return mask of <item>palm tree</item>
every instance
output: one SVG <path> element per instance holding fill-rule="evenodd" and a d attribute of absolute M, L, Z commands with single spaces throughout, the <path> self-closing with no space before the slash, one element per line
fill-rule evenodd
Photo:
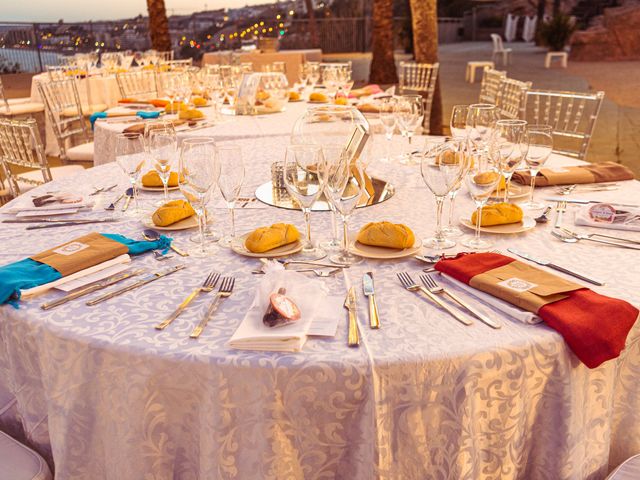
<path fill-rule="evenodd" d="M 419 63 L 434 63 L 438 61 L 438 36 L 437 13 L 437 0 L 410 0 L 412 19 L 413 40 L 415 61 Z M 440 88 L 440 79 L 438 78 L 436 84 L 432 106 L 430 119 L 425 119 L 425 123 L 429 122 L 430 130 L 430 134 L 442 134 L 442 102 Z"/>
<path fill-rule="evenodd" d="M 149 30 L 153 49 L 160 51 L 167 51 L 171 50 L 171 39 L 170 39 L 168 22 L 164 0 L 147 0 L 147 5 L 149 16 Z"/>
<path fill-rule="evenodd" d="M 393 0 L 373 0 L 372 26 L 372 58 L 369 81 L 372 83 L 391 84 L 399 82 L 396 70 L 394 58 L 393 37 Z"/>

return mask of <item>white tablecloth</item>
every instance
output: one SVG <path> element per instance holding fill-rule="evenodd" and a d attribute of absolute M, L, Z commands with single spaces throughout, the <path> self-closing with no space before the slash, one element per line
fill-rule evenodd
<path fill-rule="evenodd" d="M 260 263 L 220 247 L 210 258 L 156 262 L 150 254 L 136 258 L 133 265 L 153 271 L 184 260 L 188 269 L 92 308 L 77 300 L 49 311 L 38 309 L 41 302 L 58 297 L 54 292 L 22 303 L 19 310 L 7 305 L 0 307 L 0 379 L 17 399 L 17 409 L 31 443 L 56 465 L 56 479 L 282 479 L 286 478 L 397 479 L 601 479 L 615 465 L 640 450 L 640 325 L 636 324 L 621 357 L 591 371 L 581 364 L 556 332 L 544 325 L 524 325 L 488 310 L 505 324 L 497 331 L 477 322 L 466 328 L 418 296 L 401 289 L 395 273 L 406 270 L 416 279 L 424 266 L 412 258 L 391 262 L 367 261 L 346 271 L 349 281 L 358 287 L 358 310 L 362 341 L 360 348 L 346 348 L 346 311 L 335 311 L 341 320 L 336 338 L 309 340 L 301 353 L 289 354 L 236 351 L 224 346 L 250 306 L 259 277 L 250 273 Z M 500 250 L 512 246 L 608 280 L 598 291 L 640 305 L 640 253 L 586 243 L 564 244 L 550 235 L 550 225 L 540 225 L 527 234 L 492 237 Z M 434 203 L 416 168 L 376 162 L 371 170 L 398 185 L 398 193 L 385 203 L 356 211 L 351 225 L 354 231 L 370 220 L 386 219 L 406 223 L 421 237 L 433 232 Z M 115 232 L 140 239 L 141 222 L 125 220 L 113 224 L 27 232 L 23 225 L 5 224 L 0 232 L 2 264 L 15 261 L 91 231 Z M 233 295 L 224 302 L 199 340 L 187 338 L 212 296 L 202 296 L 164 332 L 152 328 L 213 270 L 237 277 Z M 269 177 L 269 163 L 282 156 L 287 137 L 240 140 L 248 166 L 243 196 Z M 239 234 L 277 221 L 293 222 L 302 230 L 302 214 L 253 203 L 235 214 Z M 78 177 L 42 187 L 88 191 L 93 186 L 127 182 L 114 163 L 90 169 Z M 360 288 L 362 273 L 374 271 L 382 329 L 369 330 L 367 305 Z M 638 199 L 640 188 L 637 182 L 624 182 L 620 191 L 597 193 L 600 199 Z M 323 241 L 330 235 L 329 213 L 312 214 L 312 234 Z M 317 279 L 333 294 L 345 294 L 344 278 Z M 456 206 L 459 214 L 470 214 L 471 203 L 463 191 Z M 178 246 L 188 248 L 190 231 L 172 234 Z M 227 211 L 220 209 L 215 219 L 217 228 L 228 228 Z M 99 196 L 95 214 L 115 195 Z M 551 164 L 576 163 L 554 157 Z M 147 207 L 158 198 L 146 193 Z M 603 328 L 615 318 L 602 318 Z"/>

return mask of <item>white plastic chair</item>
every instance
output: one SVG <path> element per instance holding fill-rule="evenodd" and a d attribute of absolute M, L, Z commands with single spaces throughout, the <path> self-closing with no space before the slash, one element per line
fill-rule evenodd
<path fill-rule="evenodd" d="M 35 120 L 31 119 L 23 121 L 0 119 L 0 164 L 4 176 L 7 180 L 11 194 L 14 198 L 35 187 L 56 179 L 82 172 L 84 168 L 78 165 L 70 165 L 50 168 L 43 147 Z M 26 167 L 29 171 L 23 172 Z"/>
<path fill-rule="evenodd" d="M 499 86 L 495 103 L 501 116 L 510 119 L 523 119 L 525 115 L 525 111 L 527 98 L 527 91 L 532 87 L 532 82 L 525 82 L 508 78 L 503 78 Z"/>
<path fill-rule="evenodd" d="M 613 470 L 606 478 L 606 480 L 636 480 L 640 479 L 640 453 L 631 457 L 625 461 L 620 465 Z"/>
<path fill-rule="evenodd" d="M 37 102 L 32 102 L 29 97 L 13 99 L 7 99 L 5 95 L 2 79 L 0 77 L 0 116 L 17 117 L 28 116 L 45 111 L 44 110 L 44 104 Z"/>
<path fill-rule="evenodd" d="M 52 480 L 53 478 L 50 470 L 43 458 L 34 451 L 15 440 L 7 434 L 0 432 L 0 480 Z"/>
<path fill-rule="evenodd" d="M 152 70 L 143 70 L 141 71 L 135 71 L 116 74 L 116 79 L 119 89 L 122 98 L 145 99 L 158 98 L 158 89 L 156 72 Z"/>
<path fill-rule="evenodd" d="M 421 94 L 424 98 L 424 133 L 429 134 L 429 121 L 433 100 L 439 69 L 439 63 L 429 64 L 425 64 L 409 62 L 401 62 L 399 70 L 399 95 L 416 93 Z"/>
<path fill-rule="evenodd" d="M 78 161 L 93 161 L 93 144 L 85 120 L 85 115 L 89 116 L 92 112 L 83 113 L 84 108 L 81 104 L 74 78 L 52 82 L 39 82 L 38 87 L 41 97 L 44 101 L 47 113 L 60 149 L 60 156 L 63 160 Z M 103 111 L 106 107 L 98 111 Z"/>
<path fill-rule="evenodd" d="M 495 104 L 496 102 L 501 82 L 506 78 L 506 72 L 489 68 L 485 68 L 483 72 L 479 97 L 479 103 Z"/>
<path fill-rule="evenodd" d="M 604 92 L 587 93 L 560 91 L 530 90 L 527 93 L 526 110 L 524 119 L 531 124 L 544 124 L 552 126 L 554 139 L 554 152 L 583 160 L 587 158 L 587 152 L 604 97 Z"/>
<path fill-rule="evenodd" d="M 502 37 L 497 34 L 491 34 L 491 38 L 493 43 L 493 48 L 492 59 L 495 63 L 497 57 L 501 55 L 502 57 L 502 62 L 504 66 L 509 65 L 510 55 L 513 49 L 504 47 Z"/>

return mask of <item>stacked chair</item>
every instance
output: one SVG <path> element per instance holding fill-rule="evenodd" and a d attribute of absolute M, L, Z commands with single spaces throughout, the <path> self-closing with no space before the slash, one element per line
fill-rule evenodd
<path fill-rule="evenodd" d="M 424 124 L 425 134 L 429 134 L 429 121 L 438 74 L 439 68 L 439 63 L 429 64 L 424 64 L 409 62 L 401 62 L 399 72 L 399 94 L 421 94 L 424 98 L 424 118 L 428 120 Z"/>

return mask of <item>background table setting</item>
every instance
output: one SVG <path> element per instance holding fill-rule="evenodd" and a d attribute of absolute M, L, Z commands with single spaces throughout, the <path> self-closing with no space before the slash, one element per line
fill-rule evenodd
<path fill-rule="evenodd" d="M 41 308 L 69 293 L 49 290 L 0 307 L 0 384 L 15 397 L 18 414 L 30 443 L 55 464 L 57 478 L 462 478 L 600 478 L 614 465 L 640 450 L 640 325 L 629 318 L 640 303 L 638 262 L 637 231 L 617 230 L 610 234 L 630 241 L 627 248 L 585 240 L 565 241 L 550 234 L 557 226 L 579 234 L 608 233 L 582 224 L 584 201 L 617 205 L 640 199 L 640 185 L 634 180 L 617 181 L 615 188 L 574 187 L 567 193 L 559 186 L 536 187 L 534 199 L 553 207 L 548 219 L 508 234 L 491 228 L 480 236 L 492 242 L 488 255 L 518 258 L 513 249 L 602 281 L 600 286 L 541 266 L 563 281 L 626 302 L 618 318 L 601 318 L 603 332 L 620 323 L 622 343 L 588 366 L 558 331 L 536 317 L 438 273 L 458 253 L 471 251 L 461 241 L 475 238 L 471 216 L 477 205 L 461 188 L 450 226 L 460 227 L 463 234 L 450 249 L 440 249 L 433 197 L 449 194 L 428 189 L 416 154 L 436 139 L 418 136 L 410 146 L 398 135 L 371 139 L 369 175 L 396 186 L 392 197 L 348 214 L 351 240 L 370 222 L 388 221 L 409 226 L 417 242 L 396 255 L 377 256 L 366 250 L 362 261 L 346 267 L 330 260 L 339 250 L 312 264 L 295 265 L 296 254 L 266 261 L 238 252 L 238 240 L 259 227 L 285 222 L 305 233 L 302 211 L 277 208 L 255 199 L 254 191 L 272 177 L 272 164 L 285 158 L 293 123 L 308 107 L 289 103 L 285 112 L 264 116 L 236 117 L 210 128 L 176 135 L 214 138 L 216 149 L 236 148 L 236 167 L 244 169 L 230 195 L 223 164 L 216 192 L 206 207 L 208 227 L 223 239 L 198 256 L 196 228 L 159 231 L 173 241 L 143 237 L 166 190 L 139 189 L 137 208 L 126 191 L 132 186 L 115 159 L 119 152 L 114 143 L 121 124 L 96 121 L 96 166 L 79 175 L 44 185 L 0 208 L 1 264 L 7 265 L 97 232 L 122 235 L 130 251 L 112 276 L 135 272 L 135 277 L 50 308 Z M 270 291 L 283 284 L 309 318 L 264 338 L 260 323 Z M 60 228 L 31 229 L 30 215 L 32 199 L 52 196 L 60 202 L 71 193 L 82 208 L 56 203 L 47 219 L 73 223 Z M 336 229 L 327 210 L 310 213 L 311 238 L 329 243 Z M 544 167 L 562 170 L 582 163 L 553 153 Z M 450 302 L 432 291 L 442 286 L 470 308 L 452 310 Z M 108 293 L 132 282 L 150 280 L 138 288 L 109 298 Z M 166 200 L 184 200 L 181 190 L 168 190 Z M 406 287 L 424 282 L 430 295 Z M 372 289 L 377 311 L 377 326 L 370 309 Z"/>

